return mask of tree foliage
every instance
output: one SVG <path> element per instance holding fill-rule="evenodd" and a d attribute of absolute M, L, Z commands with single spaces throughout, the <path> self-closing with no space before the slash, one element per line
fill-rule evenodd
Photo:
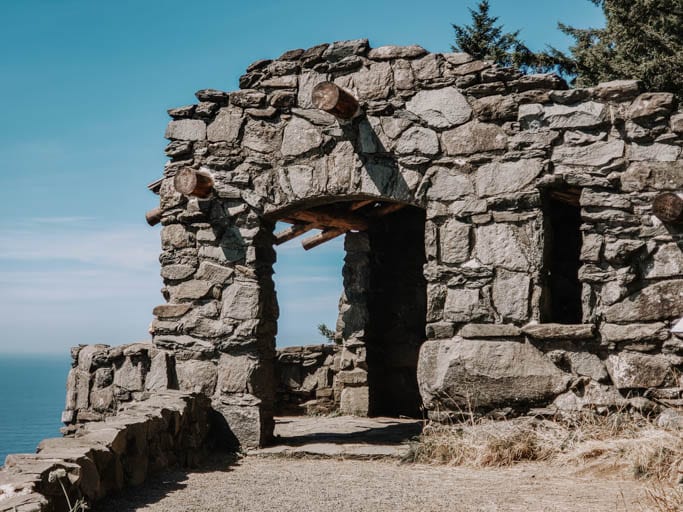
<path fill-rule="evenodd" d="M 548 57 L 565 73 L 576 75 L 576 84 L 580 86 L 594 85 L 599 82 L 620 79 L 640 79 L 647 90 L 672 92 L 683 99 L 683 0 L 589 0 L 603 9 L 606 19 L 606 28 L 576 28 L 559 23 L 559 29 L 574 39 L 569 55 L 554 49 L 549 50 Z"/>
<path fill-rule="evenodd" d="M 469 9 L 473 24 L 467 25 L 452 24 L 455 34 L 455 44 L 451 47 L 453 51 L 465 52 L 478 59 L 492 61 L 502 66 L 514 66 L 523 70 L 534 69 L 540 67 L 539 56 L 530 50 L 519 37 L 520 30 L 512 32 L 504 32 L 502 25 L 497 24 L 498 17 L 491 16 L 489 1 L 483 0 L 478 3 L 477 9 Z"/>
<path fill-rule="evenodd" d="M 334 331 L 329 328 L 326 324 L 322 323 L 318 325 L 318 333 L 332 343 L 338 343 L 336 336 Z"/>

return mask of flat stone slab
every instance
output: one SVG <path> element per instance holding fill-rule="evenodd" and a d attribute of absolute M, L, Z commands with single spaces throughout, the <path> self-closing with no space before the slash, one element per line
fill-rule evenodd
<path fill-rule="evenodd" d="M 402 458 L 409 452 L 409 442 L 421 432 L 423 424 L 422 420 L 388 418 L 384 417 L 366 418 L 350 416 L 326 417 L 302 417 L 276 417 L 275 434 L 275 444 L 269 447 L 247 451 L 247 455 L 266 456 L 311 456 L 335 458 L 371 459 L 375 458 Z"/>

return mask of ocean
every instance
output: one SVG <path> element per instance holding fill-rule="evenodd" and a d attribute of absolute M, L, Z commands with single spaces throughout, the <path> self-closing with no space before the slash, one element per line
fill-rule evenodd
<path fill-rule="evenodd" d="M 65 401 L 65 387 L 67 375 L 70 368 L 70 357 L 68 352 L 62 356 L 25 356 L 0 354 L 0 465 L 4 464 L 5 456 L 10 453 L 34 453 L 37 445 L 43 438 L 60 436 L 61 416 Z"/>

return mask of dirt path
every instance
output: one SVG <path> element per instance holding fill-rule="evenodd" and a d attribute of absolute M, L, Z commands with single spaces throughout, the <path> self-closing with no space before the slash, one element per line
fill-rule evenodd
<path fill-rule="evenodd" d="M 644 509 L 637 504 L 644 490 L 638 483 L 573 476 L 571 469 L 538 464 L 522 465 L 505 469 L 476 469 L 404 464 L 394 461 L 360 461 L 325 459 L 291 459 L 249 456 L 231 465 L 227 462 L 218 462 L 210 469 L 195 473 L 175 472 L 111 499 L 96 509 L 102 512 L 120 512 L 138 510 L 161 512 L 203 512 L 252 511 L 263 512 L 378 511 L 465 512 L 521 511 L 528 512 L 580 511 L 584 512 L 619 511 L 637 512 Z"/>

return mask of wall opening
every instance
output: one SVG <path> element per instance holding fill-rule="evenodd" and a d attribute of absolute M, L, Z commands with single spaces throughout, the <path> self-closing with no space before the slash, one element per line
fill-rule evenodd
<path fill-rule="evenodd" d="M 369 317 L 366 332 L 369 396 L 369 415 L 420 417 L 421 398 L 419 392 L 416 374 L 419 349 L 425 338 L 426 308 L 426 281 L 423 274 L 423 267 L 426 262 L 424 245 L 425 223 L 425 211 L 418 208 L 408 207 L 374 222 L 368 231 L 370 246 L 370 283 L 368 297 L 368 309 Z"/>
<path fill-rule="evenodd" d="M 546 278 L 544 294 L 542 321 L 569 324 L 582 323 L 581 284 L 578 277 L 582 239 L 581 232 L 581 220 L 579 200 L 580 189 L 569 188 L 550 191 L 544 199 L 545 225 L 545 258 Z"/>

